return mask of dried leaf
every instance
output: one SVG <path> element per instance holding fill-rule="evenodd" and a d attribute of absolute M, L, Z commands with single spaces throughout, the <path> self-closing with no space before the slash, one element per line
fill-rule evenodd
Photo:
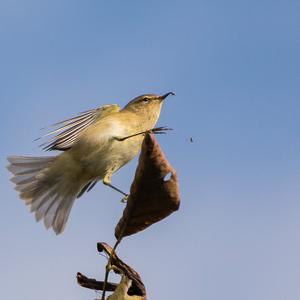
<path fill-rule="evenodd" d="M 141 278 L 139 274 L 132 268 L 126 264 L 114 253 L 113 252 L 111 260 L 111 264 L 117 269 L 114 269 L 115 273 L 119 274 L 123 274 L 128 278 L 132 280 L 132 284 L 128 291 L 128 295 L 145 296 L 146 296 L 146 290 Z M 112 252 L 112 248 L 107 244 L 103 242 L 97 244 L 97 248 L 99 252 L 105 251 L 103 252 L 105 252 L 110 256 Z"/>
<path fill-rule="evenodd" d="M 177 176 L 175 171 L 168 162 L 165 157 L 153 134 L 147 134 L 144 139 L 138 165 L 133 183 L 132 183 L 126 207 L 123 212 L 123 216 L 119 221 L 115 229 L 115 235 L 117 239 L 136 233 L 163 219 L 179 208 L 180 201 L 179 196 Z M 170 175 L 170 178 L 166 178 Z"/>
<path fill-rule="evenodd" d="M 76 276 L 78 284 L 83 287 L 95 290 L 103 290 L 104 282 L 102 281 L 98 281 L 95 279 L 89 278 L 82 274 L 83 273 L 78 272 Z M 117 284 L 113 283 L 107 282 L 106 287 L 106 291 L 115 291 L 116 287 L 117 289 Z"/>

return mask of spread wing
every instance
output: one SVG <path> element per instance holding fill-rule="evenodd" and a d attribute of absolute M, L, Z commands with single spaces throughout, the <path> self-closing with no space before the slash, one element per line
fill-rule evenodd
<path fill-rule="evenodd" d="M 115 104 L 109 105 L 104 105 L 98 108 L 86 111 L 81 113 L 78 116 L 50 125 L 57 128 L 43 136 L 44 137 L 51 135 L 55 135 L 44 143 L 40 145 L 43 149 L 47 151 L 54 150 L 60 150 L 64 151 L 70 149 L 76 140 L 78 136 L 81 132 L 92 124 L 96 122 L 106 116 L 113 113 L 120 111 L 120 107 Z"/>

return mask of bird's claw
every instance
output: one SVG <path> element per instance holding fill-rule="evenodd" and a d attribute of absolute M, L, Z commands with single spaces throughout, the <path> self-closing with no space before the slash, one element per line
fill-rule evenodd
<path fill-rule="evenodd" d="M 174 129 L 170 128 L 162 126 L 163 127 L 157 127 L 150 130 L 149 131 L 150 133 L 159 134 L 166 134 L 166 131 L 169 131 Z"/>
<path fill-rule="evenodd" d="M 127 203 L 127 202 L 129 195 L 124 196 L 121 200 L 121 203 Z"/>

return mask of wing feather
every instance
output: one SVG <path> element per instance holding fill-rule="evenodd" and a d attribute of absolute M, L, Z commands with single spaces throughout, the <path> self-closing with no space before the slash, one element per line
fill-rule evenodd
<path fill-rule="evenodd" d="M 64 151 L 70 149 L 76 140 L 80 133 L 88 127 L 106 116 L 116 112 L 120 111 L 120 107 L 114 103 L 110 105 L 104 105 L 98 108 L 85 111 L 76 116 L 69 119 L 58 122 L 50 126 L 56 128 L 43 136 L 42 138 L 46 137 L 50 135 L 55 135 L 48 140 L 40 145 L 43 149 L 47 151 L 54 150 L 60 150 Z"/>

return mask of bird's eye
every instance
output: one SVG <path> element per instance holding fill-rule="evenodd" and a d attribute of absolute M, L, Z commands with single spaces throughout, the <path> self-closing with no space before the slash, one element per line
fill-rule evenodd
<path fill-rule="evenodd" d="M 145 97 L 145 99 L 144 97 L 142 101 L 145 102 L 149 101 L 149 98 Z"/>

